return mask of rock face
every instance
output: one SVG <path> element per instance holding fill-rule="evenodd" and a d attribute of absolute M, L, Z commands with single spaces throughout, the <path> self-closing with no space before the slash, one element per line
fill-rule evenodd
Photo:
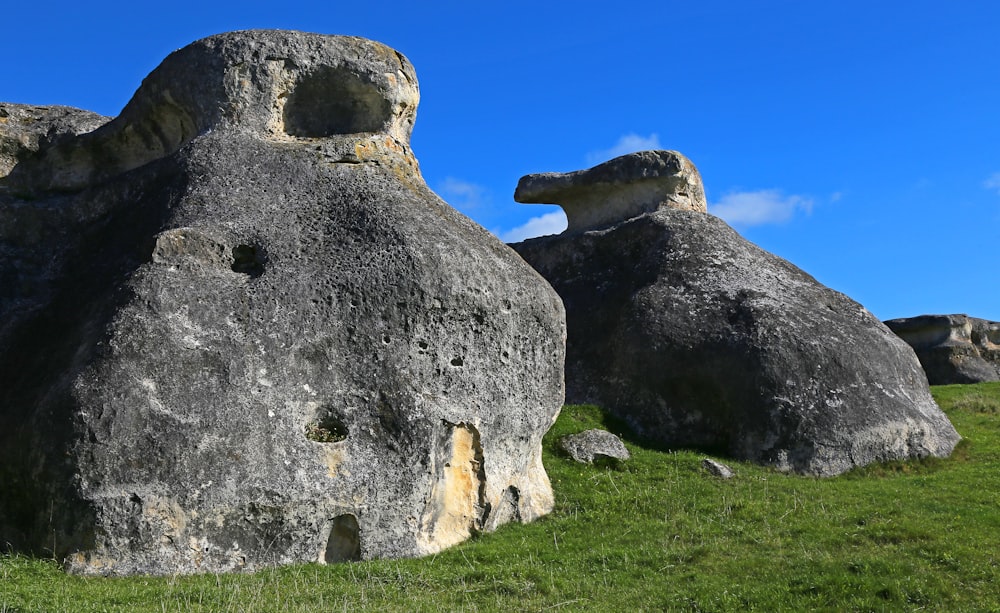
<path fill-rule="evenodd" d="M 911 349 L 856 302 L 825 287 L 799 269 L 747 242 L 721 220 L 686 204 L 675 208 L 671 203 L 684 200 L 681 194 L 656 193 L 648 205 L 631 208 L 624 217 L 603 227 L 526 241 L 512 246 L 550 282 L 563 299 L 567 313 L 567 402 L 598 404 L 626 420 L 643 435 L 667 445 L 721 449 L 735 457 L 806 474 L 831 476 L 874 461 L 930 455 L 947 456 L 960 438 L 930 396 L 926 380 Z M 524 177 L 515 198 L 561 204 L 559 198 L 581 174 Z M 649 191 L 642 160 L 676 158 L 675 167 L 694 169 L 692 164 L 676 152 L 633 154 L 597 167 L 631 168 L 634 186 L 619 180 L 620 189 L 639 194 Z M 702 191 L 692 185 L 698 173 L 690 169 L 684 189 L 688 195 Z M 547 191 L 537 186 L 541 181 L 559 189 Z"/>
<path fill-rule="evenodd" d="M 1000 380 L 1000 323 L 972 317 L 962 314 L 949 315 L 928 315 L 890 320 L 884 323 L 914 349 L 931 385 L 975 383 Z"/>
<path fill-rule="evenodd" d="M 88 111 L 61 106 L 39 106 L 5 103 L 0 102 L 0 177 L 6 176 L 16 164 L 42 148 L 47 148 L 67 138 L 92 131 L 111 119 Z"/>
<path fill-rule="evenodd" d="M 517 254 L 439 199 L 424 183 L 408 144 L 419 94 L 413 68 L 400 53 L 370 40 L 280 31 L 251 31 L 212 36 L 171 54 L 146 80 L 119 117 L 95 131 L 41 148 L 0 180 L 0 496 L 0 543 L 67 557 L 70 571 L 103 574 L 217 572 L 299 561 L 324 562 L 428 554 L 511 520 L 529 521 L 550 510 L 553 496 L 541 462 L 541 440 L 563 404 L 564 316 L 559 297 Z"/>

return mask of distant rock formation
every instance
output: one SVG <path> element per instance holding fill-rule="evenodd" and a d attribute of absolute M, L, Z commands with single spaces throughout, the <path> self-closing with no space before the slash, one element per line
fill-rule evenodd
<path fill-rule="evenodd" d="M 93 574 L 221 572 L 299 561 L 325 562 L 429 554 L 512 520 L 529 521 L 552 509 L 552 492 L 541 462 L 541 439 L 562 406 L 565 323 L 560 298 L 516 253 L 438 198 L 424 183 L 408 144 L 419 95 L 413 67 L 399 52 L 369 40 L 280 31 L 248 31 L 209 37 L 171 54 L 146 80 L 119 117 L 90 133 L 39 143 L 33 155 L 20 152 L 0 191 L 0 544 L 67 557 L 70 571 Z M 11 139 L 10 120 L 0 125 L 0 138 Z"/>
<path fill-rule="evenodd" d="M 990 381 L 1000 381 L 1000 323 L 972 317 L 962 314 L 949 315 L 927 315 L 889 320 L 884 323 L 913 348 L 931 385 L 978 383 Z"/>
<path fill-rule="evenodd" d="M 960 437 L 930 396 L 926 380 L 910 348 L 856 302 L 825 287 L 799 269 L 749 243 L 719 219 L 704 212 L 701 184 L 693 164 L 677 152 L 661 151 L 627 155 L 580 173 L 523 177 L 514 196 L 517 201 L 562 204 L 566 196 L 576 201 L 597 179 L 601 186 L 586 206 L 588 221 L 573 225 L 577 204 L 566 207 L 571 227 L 561 235 L 529 240 L 512 246 L 550 282 L 563 299 L 567 313 L 567 402 L 598 404 L 631 423 L 639 433 L 667 445 L 725 449 L 732 456 L 790 471 L 823 476 L 834 475 L 875 461 L 949 454 Z M 611 201 L 610 213 L 598 212 L 603 197 Z M 664 181 L 663 173 L 679 178 Z"/>

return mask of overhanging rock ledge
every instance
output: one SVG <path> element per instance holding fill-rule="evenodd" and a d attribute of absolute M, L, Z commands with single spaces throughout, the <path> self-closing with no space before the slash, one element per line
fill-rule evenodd
<path fill-rule="evenodd" d="M 821 284 L 800 269 L 746 241 L 719 218 L 706 213 L 700 176 L 692 163 L 675 151 L 633 153 L 578 173 L 530 175 L 521 180 L 516 198 L 523 202 L 545 202 L 564 206 L 571 225 L 562 235 L 531 239 L 512 246 L 554 286 L 566 305 L 568 332 L 566 374 L 568 403 L 597 403 L 632 424 L 641 434 L 666 445 L 702 447 L 788 471 L 828 477 L 876 461 L 950 454 L 960 437 L 934 401 L 913 351 L 859 304 Z"/>

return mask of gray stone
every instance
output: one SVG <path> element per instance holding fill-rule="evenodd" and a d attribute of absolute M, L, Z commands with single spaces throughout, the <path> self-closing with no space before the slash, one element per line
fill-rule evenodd
<path fill-rule="evenodd" d="M 42 106 L 6 103 L 0 101 L 0 180 L 7 176 L 15 165 L 38 151 L 60 142 L 66 138 L 92 131 L 111 119 L 91 112 L 63 106 Z"/>
<path fill-rule="evenodd" d="M 621 156 L 589 169 L 567 173 L 545 173 L 528 175 L 520 179 L 514 195 L 515 201 L 523 203 L 558 204 L 564 209 L 568 220 L 567 234 L 608 226 L 663 207 L 706 212 L 707 206 L 700 176 L 696 168 L 686 157 L 675 151 L 644 151 Z"/>
<path fill-rule="evenodd" d="M 415 556 L 434 552 L 506 522 L 531 520 L 552 509 L 552 492 L 541 462 L 541 439 L 562 406 L 565 321 L 559 297 L 516 253 L 437 197 L 424 183 L 408 143 L 419 93 L 413 67 L 395 50 L 363 39 L 277 31 L 249 31 L 213 36 L 176 51 L 151 73 L 120 116 L 97 130 L 56 144 L 17 164 L 0 199 L 0 540 L 23 550 L 66 556 L 71 572 L 104 574 L 222 572 L 280 563 Z"/>
<path fill-rule="evenodd" d="M 931 385 L 975 383 L 1000 380 L 1000 323 L 968 316 L 964 314 L 948 315 L 928 315 L 890 320 L 884 323 L 913 348 Z"/>
<path fill-rule="evenodd" d="M 566 452 L 576 461 L 582 463 L 592 463 L 596 458 L 603 457 L 627 461 L 631 457 L 623 443 L 615 434 L 599 429 L 591 429 L 583 432 L 562 437 L 559 441 L 560 448 Z"/>
<path fill-rule="evenodd" d="M 828 477 L 876 461 L 933 455 L 946 457 L 960 438 L 931 397 L 926 380 L 911 349 L 854 300 L 823 286 L 799 268 L 749 243 L 718 218 L 702 212 L 658 205 L 668 198 L 661 194 L 648 205 L 656 210 L 589 231 L 532 239 L 512 246 L 552 284 L 565 302 L 568 331 L 566 372 L 567 402 L 598 404 L 630 423 L 642 435 L 669 446 L 696 446 L 788 471 Z"/>
<path fill-rule="evenodd" d="M 729 479 L 734 477 L 734 472 L 730 467 L 724 464 L 708 458 L 702 459 L 702 467 L 712 475 L 724 479 Z"/>

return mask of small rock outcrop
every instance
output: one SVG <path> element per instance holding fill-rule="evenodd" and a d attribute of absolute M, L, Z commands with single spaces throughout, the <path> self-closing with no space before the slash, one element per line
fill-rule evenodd
<path fill-rule="evenodd" d="M 729 479 L 735 476 L 734 471 L 727 465 L 711 459 L 709 458 L 702 459 L 702 466 L 707 472 L 713 476 L 725 479 Z"/>
<path fill-rule="evenodd" d="M 629 422 L 640 434 L 667 445 L 721 449 L 733 456 L 790 471 L 827 477 L 880 460 L 949 454 L 960 437 L 932 399 L 922 371 L 910 348 L 855 301 L 823 286 L 798 268 L 746 241 L 721 220 L 692 205 L 692 194 L 703 193 L 693 165 L 678 152 L 661 151 L 632 154 L 581 173 L 523 177 L 515 196 L 516 200 L 560 204 L 565 196 L 575 199 L 608 170 L 617 169 L 614 181 L 602 181 L 591 208 L 600 206 L 601 193 L 613 193 L 611 210 L 621 210 L 616 201 L 649 200 L 626 208 L 611 218 L 592 212 L 589 219 L 606 219 L 599 228 L 587 222 L 556 236 L 528 240 L 512 246 L 550 282 L 565 302 L 568 331 L 566 377 L 568 403 L 596 403 Z M 645 161 L 683 170 L 686 179 L 654 187 L 658 171 L 644 171 Z M 659 188 L 684 190 L 663 194 Z"/>
<path fill-rule="evenodd" d="M 562 406 L 565 323 L 560 298 L 517 254 L 429 191 L 408 144 L 419 95 L 414 69 L 402 54 L 371 40 L 280 31 L 247 31 L 208 37 L 170 55 L 145 81 L 120 116 L 87 134 L 42 142 L 0 178 L 0 442 L 0 544 L 66 558 L 70 571 L 91 574 L 223 572 L 301 561 L 331 562 L 428 554 L 510 521 L 529 521 L 551 510 L 553 494 L 541 462 L 541 440 Z"/>
<path fill-rule="evenodd" d="M 631 456 L 619 437 L 607 431 L 598 429 L 593 429 L 562 437 L 559 441 L 559 445 L 562 450 L 569 454 L 572 459 L 581 463 L 591 463 L 601 457 L 623 460 L 628 460 Z"/>
<path fill-rule="evenodd" d="M 972 317 L 962 314 L 948 315 L 927 315 L 889 320 L 884 323 L 913 348 L 931 385 L 960 384 L 1000 381 L 1000 323 Z"/>

